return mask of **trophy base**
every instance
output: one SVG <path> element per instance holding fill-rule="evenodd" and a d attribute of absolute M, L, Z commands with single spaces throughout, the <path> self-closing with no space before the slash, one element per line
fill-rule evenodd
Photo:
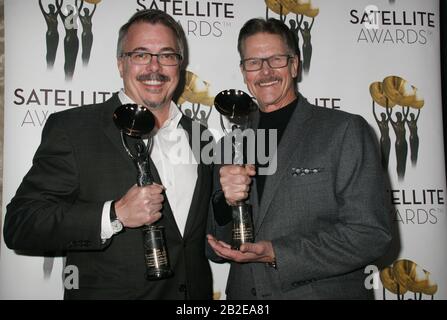
<path fill-rule="evenodd" d="M 254 228 L 252 220 L 252 208 L 250 204 L 242 202 L 239 202 L 238 204 L 232 207 L 232 215 L 233 219 L 232 234 L 231 249 L 236 250 L 240 250 L 240 246 L 245 243 L 254 243 Z"/>
<path fill-rule="evenodd" d="M 237 250 L 238 251 L 240 250 L 240 246 L 245 243 L 253 243 L 253 240 L 248 241 L 236 243 L 232 243 L 231 245 L 231 249 L 233 250 Z"/>
<path fill-rule="evenodd" d="M 232 250 L 236 250 L 239 251 L 240 249 L 240 244 L 238 245 L 233 245 L 232 243 L 231 248 Z"/>
<path fill-rule="evenodd" d="M 173 271 L 171 270 L 153 270 L 151 271 L 146 273 L 146 280 L 159 280 L 171 277 L 173 275 Z"/>

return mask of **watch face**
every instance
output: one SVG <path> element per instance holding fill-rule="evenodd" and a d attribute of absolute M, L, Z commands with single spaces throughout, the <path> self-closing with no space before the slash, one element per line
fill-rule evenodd
<path fill-rule="evenodd" d="M 114 234 L 118 233 L 119 232 L 123 229 L 123 226 L 121 222 L 117 219 L 111 222 L 111 223 Z"/>

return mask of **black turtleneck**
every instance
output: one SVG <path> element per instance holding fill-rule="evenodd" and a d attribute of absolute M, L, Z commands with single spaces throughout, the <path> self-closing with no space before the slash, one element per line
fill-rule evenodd
<path fill-rule="evenodd" d="M 259 122 L 258 129 L 262 129 L 266 130 L 265 149 L 266 150 L 265 154 L 270 156 L 270 152 L 268 147 L 269 135 L 269 129 L 277 129 L 277 145 L 279 146 L 282 137 L 284 132 L 295 109 L 297 104 L 297 98 L 289 104 L 277 110 L 268 113 L 260 111 L 260 117 Z M 261 200 L 265 183 L 266 175 L 257 175 L 256 179 L 259 202 Z M 266 167 L 267 164 L 262 165 L 257 163 L 257 167 Z"/>

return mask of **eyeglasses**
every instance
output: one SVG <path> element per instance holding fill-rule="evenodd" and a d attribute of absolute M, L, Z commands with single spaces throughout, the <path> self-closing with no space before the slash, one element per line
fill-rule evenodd
<path fill-rule="evenodd" d="M 122 53 L 121 58 L 126 56 L 130 58 L 131 63 L 138 65 L 146 65 L 150 63 L 154 55 L 157 59 L 158 63 L 163 66 L 177 66 L 180 62 L 182 60 L 182 56 L 180 54 L 171 52 L 155 54 L 147 52 L 139 51 L 130 52 Z"/>
<path fill-rule="evenodd" d="M 282 68 L 288 65 L 288 63 L 289 59 L 293 58 L 292 56 L 288 55 L 274 55 L 267 58 L 252 58 L 244 59 L 240 62 L 242 66 L 245 71 L 257 71 L 262 69 L 264 61 L 267 61 L 268 66 L 271 68 L 275 69 Z"/>

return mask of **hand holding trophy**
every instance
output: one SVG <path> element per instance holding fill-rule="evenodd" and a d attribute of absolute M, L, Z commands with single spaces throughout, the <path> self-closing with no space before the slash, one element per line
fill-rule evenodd
<path fill-rule="evenodd" d="M 141 138 L 150 133 L 153 129 L 155 125 L 155 119 L 152 113 L 145 107 L 134 104 L 124 104 L 117 108 L 114 113 L 113 118 L 115 124 L 120 130 L 122 144 L 130 158 L 132 159 L 137 169 L 137 186 L 151 185 L 153 181 L 150 171 L 149 160 L 149 155 L 152 143 L 152 138 L 148 138 L 147 147 Z M 160 226 L 146 225 L 142 228 L 145 253 L 146 273 L 147 280 L 156 280 L 166 278 L 172 275 L 172 271 L 170 267 L 167 250 L 165 243 L 164 227 Z M 131 137 L 137 139 L 133 153 L 129 147 L 127 137 Z"/>
<path fill-rule="evenodd" d="M 222 91 L 215 97 L 214 104 L 221 117 L 221 125 L 227 139 L 233 139 L 232 146 L 233 164 L 237 165 L 244 166 L 244 151 L 242 131 L 248 128 L 249 120 L 249 116 L 252 112 L 257 110 L 257 106 L 249 95 L 241 90 L 230 89 Z M 238 202 L 232 206 L 232 216 L 233 220 L 232 237 L 232 241 L 231 245 L 232 249 L 239 250 L 240 246 L 245 243 L 250 243 L 254 241 L 254 231 L 252 217 L 252 206 L 244 200 Z M 231 135 L 223 125 L 222 117 L 226 117 L 233 125 Z"/>

